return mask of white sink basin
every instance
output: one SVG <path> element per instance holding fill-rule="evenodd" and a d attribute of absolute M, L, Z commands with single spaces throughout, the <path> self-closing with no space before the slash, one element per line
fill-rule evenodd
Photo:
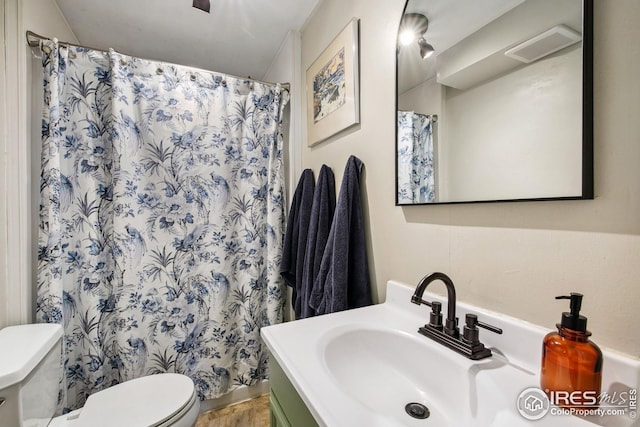
<path fill-rule="evenodd" d="M 460 402 L 461 390 L 454 390 L 454 387 L 440 387 L 444 384 L 466 384 L 465 369 L 457 364 L 458 358 L 443 357 L 442 353 L 430 351 L 423 339 L 397 330 L 383 329 L 362 329 L 345 328 L 330 334 L 336 334 L 327 340 L 324 355 L 326 366 L 334 381 L 347 393 L 370 411 L 384 417 L 390 418 L 399 423 L 411 421 L 405 410 L 405 406 L 412 402 L 424 404 L 430 410 L 429 424 L 441 426 L 454 426 L 449 415 L 457 412 Z M 438 368 L 429 370 L 429 366 Z"/>
<path fill-rule="evenodd" d="M 464 425 L 473 426 L 512 426 L 527 425 L 527 421 L 516 412 L 515 397 L 535 380 L 534 375 L 511 366 L 500 356 L 473 362 L 444 348 L 434 348 L 427 338 L 392 329 L 372 329 L 356 324 L 335 329 L 327 333 L 322 342 L 326 367 L 332 378 L 349 397 L 390 425 L 455 427 Z M 416 402 L 425 405 L 431 413 L 427 419 L 415 419 L 406 414 L 405 405 Z"/>
<path fill-rule="evenodd" d="M 425 323 L 429 313 L 428 308 L 410 304 L 413 288 L 389 281 L 386 303 L 380 305 L 272 326 L 262 330 L 263 339 L 320 426 L 339 427 L 367 426 L 452 427 L 513 427 L 535 425 L 542 427 L 603 426 L 640 426 L 627 416 L 585 420 L 574 416 L 547 415 L 538 421 L 529 421 L 520 414 L 517 407 L 518 397 L 523 390 L 538 386 L 540 355 L 542 338 L 548 331 L 518 320 L 459 303 L 458 316 L 463 318 L 467 312 L 477 314 L 480 319 L 504 329 L 504 335 L 496 335 L 483 330 L 479 339 L 495 351 L 492 357 L 478 361 L 472 361 L 418 333 L 417 329 Z M 640 362 L 605 352 L 603 391 L 623 385 L 637 388 L 640 381 Z M 430 416 L 425 419 L 412 418 L 405 410 L 406 405 L 414 402 L 427 406 Z M 440 297 L 429 294 L 424 299 L 443 301 Z"/>

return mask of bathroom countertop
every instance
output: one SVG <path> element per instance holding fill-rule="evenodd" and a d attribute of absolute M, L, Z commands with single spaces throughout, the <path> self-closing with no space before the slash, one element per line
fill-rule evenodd
<path fill-rule="evenodd" d="M 342 387 L 327 364 L 327 345 L 346 330 L 385 330 L 404 335 L 412 340 L 420 340 L 420 345 L 439 358 L 455 358 L 456 365 L 469 372 L 485 369 L 494 359 L 515 367 L 521 376 L 522 388 L 509 390 L 507 396 L 513 395 L 513 407 L 517 404 L 518 392 L 528 387 L 538 387 L 542 339 L 550 330 L 507 316 L 462 303 L 457 303 L 457 316 L 463 319 L 466 313 L 476 313 L 479 319 L 503 329 L 504 333 L 499 335 L 482 330 L 480 339 L 488 347 L 494 350 L 493 358 L 476 361 L 468 360 L 445 347 L 419 334 L 416 329 L 428 321 L 429 308 L 410 303 L 413 287 L 390 280 L 387 289 L 386 303 L 270 326 L 262 329 L 261 334 L 268 348 L 281 367 L 320 426 L 334 427 L 363 425 L 372 426 L 408 425 L 424 426 L 424 420 L 410 419 L 401 423 L 377 414 Z M 622 384 L 637 388 L 640 381 L 640 361 L 622 356 L 605 350 L 605 366 L 603 376 L 603 390 L 614 390 Z M 537 422 L 539 426 L 588 426 L 593 424 L 575 416 L 553 417 L 548 416 Z M 496 426 L 530 425 L 516 411 L 510 410 L 498 416 L 487 425 Z M 613 419 L 605 420 L 599 419 L 598 425 L 624 426 L 640 425 L 627 420 Z M 366 381 L 383 390 L 386 384 L 375 385 L 376 372 L 371 372 Z M 424 369 L 420 354 L 411 356 L 415 363 L 415 369 Z M 424 299 L 446 303 L 441 296 L 425 293 Z M 508 378 L 498 377 L 498 381 L 510 382 Z"/>

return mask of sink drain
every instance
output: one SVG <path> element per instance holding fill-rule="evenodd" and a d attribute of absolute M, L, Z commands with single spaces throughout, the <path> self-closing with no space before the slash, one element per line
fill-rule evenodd
<path fill-rule="evenodd" d="M 412 417 L 418 419 L 425 419 L 430 416 L 430 412 L 428 408 L 424 405 L 420 403 L 413 402 L 409 403 L 405 406 L 405 411 Z"/>

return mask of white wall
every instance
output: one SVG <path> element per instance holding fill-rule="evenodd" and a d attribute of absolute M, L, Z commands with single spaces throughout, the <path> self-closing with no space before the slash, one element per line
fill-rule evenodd
<path fill-rule="evenodd" d="M 8 275 L 7 252 L 8 247 L 7 236 L 8 232 L 7 221 L 7 204 L 8 200 L 7 187 L 8 148 L 7 141 L 8 136 L 7 125 L 7 85 L 6 74 L 7 72 L 5 60 L 7 48 L 5 41 L 5 2 L 0 8 L 0 44 L 3 48 L 0 52 L 0 93 L 4 94 L 0 100 L 0 329 L 8 324 L 9 317 L 6 302 L 8 298 Z"/>
<path fill-rule="evenodd" d="M 595 2 L 595 58 L 594 75 L 595 119 L 595 200 L 463 205 L 394 207 L 395 65 L 395 43 L 397 27 L 405 0 L 324 0 L 302 31 L 302 68 L 306 69 L 352 17 L 360 17 L 361 124 L 323 143 L 302 149 L 303 166 L 318 171 L 323 162 L 333 167 L 339 184 L 349 154 L 358 155 L 365 162 L 364 201 L 369 245 L 368 252 L 376 296 L 383 301 L 386 281 L 392 278 L 416 284 L 423 275 L 433 271 L 442 271 L 450 275 L 457 285 L 459 299 L 552 328 L 568 308 L 553 297 L 573 291 L 585 293 L 584 308 L 595 343 L 640 357 L 640 336 L 635 329 L 640 321 L 640 171 L 639 166 L 640 100 L 640 47 L 628 41 L 640 39 L 640 1 Z"/>
<path fill-rule="evenodd" d="M 444 90 L 442 85 L 438 84 L 435 77 L 433 77 L 406 91 L 398 96 L 398 110 L 413 111 L 424 114 L 433 114 L 442 115 Z"/>
<path fill-rule="evenodd" d="M 445 108 L 446 126 L 440 126 L 441 144 L 447 148 L 446 162 L 440 161 L 441 168 L 449 174 L 444 181 L 448 182 L 448 201 L 476 200 L 499 200 L 523 198 L 542 198 L 575 196 L 582 194 L 582 138 L 582 89 L 581 80 L 575 77 L 582 73 L 582 52 L 575 46 L 464 91 L 446 87 Z"/>
<path fill-rule="evenodd" d="M 41 102 L 41 78 L 38 74 L 38 60 L 34 59 L 25 37 L 26 30 L 67 41 L 77 42 L 61 14 L 54 0 L 4 0 L 4 38 L 2 42 L 6 59 L 3 69 L 6 80 L 0 110 L 5 111 L 4 120 L 0 118 L 0 146 L 6 154 L 2 168 L 4 176 L 0 181 L 0 223 L 2 227 L 0 240 L 0 327 L 32 321 L 34 292 L 33 262 L 35 255 L 35 243 L 34 220 L 37 210 L 37 191 L 39 179 L 38 167 L 39 145 L 40 116 L 37 109 L 32 108 L 32 102 Z M 37 114 L 32 116 L 33 109 Z"/>

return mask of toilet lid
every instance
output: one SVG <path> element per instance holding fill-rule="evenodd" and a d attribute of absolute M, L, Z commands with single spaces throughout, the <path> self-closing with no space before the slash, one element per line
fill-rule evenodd
<path fill-rule="evenodd" d="M 94 394 L 88 398 L 79 417 L 80 424 L 95 427 L 132 426 L 156 426 L 164 422 L 176 414 L 190 402 L 194 393 L 194 386 L 192 381 L 189 377 L 179 374 L 165 373 L 139 378 L 124 382 Z"/>

